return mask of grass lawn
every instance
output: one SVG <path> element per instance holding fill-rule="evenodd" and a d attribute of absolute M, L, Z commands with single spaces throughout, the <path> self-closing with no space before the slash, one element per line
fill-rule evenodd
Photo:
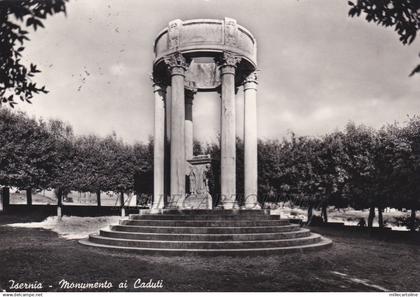
<path fill-rule="evenodd" d="M 420 272 L 420 246 L 411 243 L 381 241 L 354 233 L 318 227 L 313 230 L 332 239 L 334 243 L 330 249 L 302 254 L 294 254 L 264 257 L 211 257 L 168 257 L 150 256 L 92 248 L 80 245 L 77 241 L 60 238 L 54 232 L 41 229 L 13 228 L 2 225 L 11 222 L 18 222 L 18 218 L 10 216 L 0 216 L 0 290 L 9 290 L 9 280 L 13 279 L 18 282 L 30 282 L 39 281 L 43 283 L 45 291 L 60 291 L 58 282 L 63 279 L 73 282 L 111 281 L 114 285 L 113 291 L 120 281 L 128 280 L 128 289 L 123 290 L 140 291 L 145 289 L 134 289 L 132 285 L 136 279 L 140 278 L 144 281 L 155 280 L 163 280 L 163 291 L 378 291 L 386 289 L 392 291 L 420 291 L 420 283 L 418 279 Z"/>

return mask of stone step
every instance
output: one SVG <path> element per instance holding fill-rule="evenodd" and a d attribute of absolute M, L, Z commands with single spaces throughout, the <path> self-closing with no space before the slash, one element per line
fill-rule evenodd
<path fill-rule="evenodd" d="M 229 240 L 240 241 L 264 240 L 285 239 L 306 237 L 310 236 L 310 231 L 307 229 L 301 229 L 297 231 L 273 233 L 260 233 L 238 234 L 189 234 L 157 233 L 143 233 L 129 232 L 106 230 L 100 230 L 100 236 L 105 237 L 130 239 L 147 240 L 179 241 L 183 240 L 190 241 L 225 241 Z"/>
<path fill-rule="evenodd" d="M 326 248 L 332 245 L 332 241 L 322 236 L 318 242 L 304 245 L 289 246 L 283 247 L 264 248 L 218 249 L 173 249 L 163 248 L 159 249 L 151 248 L 127 247 L 103 244 L 92 242 L 87 239 L 83 239 L 79 241 L 80 243 L 88 246 L 136 252 L 140 253 L 142 255 L 154 255 L 177 256 L 251 256 L 258 256 L 299 252 L 300 253 L 314 251 Z"/>
<path fill-rule="evenodd" d="M 288 232 L 295 231 L 299 230 L 300 226 L 291 224 L 290 225 L 274 226 L 266 226 L 244 227 L 192 227 L 170 226 L 146 226 L 124 225 L 112 225 L 110 230 L 119 231 L 131 232 L 144 233 L 161 233 L 194 234 L 232 234 L 255 233 L 267 233 Z"/>
<path fill-rule="evenodd" d="M 238 209 L 234 210 L 226 210 L 220 209 L 221 210 L 198 209 L 186 209 L 182 210 L 172 209 L 163 209 L 162 212 L 163 214 L 190 215 L 241 215 L 245 214 L 252 215 L 258 215 L 265 214 L 266 212 L 262 210 L 242 210 Z"/>
<path fill-rule="evenodd" d="M 176 214 L 159 214 L 137 215 L 133 214 L 129 215 L 129 219 L 138 220 L 191 220 L 195 221 L 196 220 L 255 220 L 259 219 L 268 220 L 279 220 L 281 216 L 277 215 L 267 215 L 262 213 L 257 215 L 246 214 L 236 215 L 229 214 L 225 215 L 221 215 L 213 214 L 215 215 L 203 214 L 188 215 Z"/>
<path fill-rule="evenodd" d="M 265 226 L 281 226 L 289 224 L 288 220 L 120 220 L 120 225 L 150 226 L 169 226 L 174 227 L 178 226 L 183 227 L 242 227 Z"/>
<path fill-rule="evenodd" d="M 94 234 L 90 235 L 89 240 L 95 243 L 109 245 L 128 247 L 153 248 L 160 249 L 164 248 L 169 249 L 238 249 L 261 248 L 270 248 L 292 246 L 313 244 L 319 242 L 322 238 L 317 234 L 312 234 L 308 237 L 287 239 L 264 240 L 248 241 L 184 241 L 186 240 L 178 241 L 146 240 L 125 239 L 117 238 L 103 237 L 99 235 Z"/>

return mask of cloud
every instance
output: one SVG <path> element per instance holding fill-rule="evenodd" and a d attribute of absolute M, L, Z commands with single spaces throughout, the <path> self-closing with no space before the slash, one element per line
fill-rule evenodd
<path fill-rule="evenodd" d="M 69 1 L 68 16 L 56 15 L 45 21 L 45 29 L 34 32 L 25 52 L 26 60 L 36 62 L 44 71 L 35 78 L 41 84 L 46 84 L 51 93 L 35 97 L 33 105 L 20 104 L 19 108 L 38 116 L 60 118 L 72 124 L 78 133 L 94 133 L 105 135 L 114 131 L 129 142 L 146 141 L 153 132 L 153 95 L 149 74 L 152 69 L 153 54 L 152 45 L 155 35 L 173 19 L 234 17 L 257 37 L 259 68 L 261 69 L 258 94 L 258 136 L 265 138 L 283 137 L 289 129 L 307 135 L 319 135 L 344 126 L 348 119 L 378 127 L 388 122 L 405 119 L 406 115 L 420 111 L 419 95 L 420 87 L 417 77 L 408 78 L 408 74 L 416 64 L 418 42 L 410 47 L 403 47 L 392 30 L 380 28 L 361 19 L 347 18 L 348 7 L 345 1 L 328 0 L 316 1 L 239 0 L 225 1 L 160 0 L 150 1 L 122 0 L 91 0 L 87 1 Z M 202 141 L 216 140 L 220 129 L 220 101 L 219 94 L 198 94 L 194 104 L 195 136 Z M 240 92 L 237 101 L 237 135 L 242 136 L 243 110 Z"/>

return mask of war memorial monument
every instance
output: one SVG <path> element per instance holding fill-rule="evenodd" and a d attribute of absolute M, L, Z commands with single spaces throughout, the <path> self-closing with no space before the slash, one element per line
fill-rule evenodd
<path fill-rule="evenodd" d="M 330 240 L 263 210 L 258 203 L 257 128 L 257 43 L 252 34 L 232 18 L 221 20 L 210 19 L 178 20 L 171 21 L 157 36 L 154 43 L 153 83 L 154 93 L 154 194 L 151 209 L 121 220 L 119 224 L 92 235 L 80 243 L 92 246 L 137 251 L 141 253 L 217 255 L 266 254 L 317 249 L 330 246 Z M 221 119 L 220 143 L 221 153 L 220 198 L 215 200 L 209 193 L 207 176 L 210 170 L 211 158 L 206 155 L 193 155 L 194 120 L 193 111 L 194 97 L 197 92 L 216 92 L 220 93 Z M 243 87 L 244 105 L 244 200 L 241 206 L 237 200 L 236 177 L 236 114 L 235 105 L 236 91 Z"/>

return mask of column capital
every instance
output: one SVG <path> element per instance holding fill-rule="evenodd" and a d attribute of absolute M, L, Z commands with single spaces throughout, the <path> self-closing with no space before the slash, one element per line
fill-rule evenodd
<path fill-rule="evenodd" d="M 184 86 L 186 91 L 190 92 L 194 94 L 197 93 L 198 89 L 197 90 L 196 83 L 193 81 L 185 81 Z"/>
<path fill-rule="evenodd" d="M 239 63 L 242 59 L 241 57 L 233 53 L 228 51 L 224 51 L 221 57 L 216 58 L 216 62 L 221 68 L 221 70 L 222 74 L 229 73 L 233 74 L 235 73 L 235 69 Z"/>
<path fill-rule="evenodd" d="M 246 77 L 243 83 L 244 87 L 244 90 L 251 89 L 257 89 L 258 81 L 258 77 L 256 72 L 252 72 L 251 74 Z"/>
<path fill-rule="evenodd" d="M 190 62 L 187 58 L 184 57 L 181 53 L 177 52 L 176 53 L 168 55 L 164 57 L 164 61 L 170 70 L 171 71 L 171 75 L 185 75 L 185 72 L 189 66 Z"/>
<path fill-rule="evenodd" d="M 185 86 L 185 104 L 193 104 L 193 101 L 194 97 L 198 90 L 197 91 L 196 85 L 194 81 L 185 81 L 184 88 Z"/>

